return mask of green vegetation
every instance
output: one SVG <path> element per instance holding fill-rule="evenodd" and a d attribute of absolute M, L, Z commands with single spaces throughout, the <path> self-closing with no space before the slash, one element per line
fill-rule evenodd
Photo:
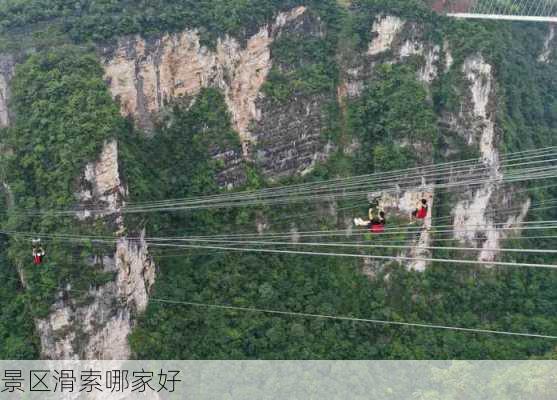
<path fill-rule="evenodd" d="M 122 0 L 113 0 L 69 2 L 64 0 L 7 0 L 0 4 L 0 31 L 7 35 L 28 35 L 30 31 L 39 31 L 62 40 L 68 38 L 76 42 L 105 41 L 119 36 L 139 33 L 149 35 L 164 32 L 172 32 L 187 28 L 199 28 L 207 43 L 214 43 L 218 37 L 228 34 L 238 37 L 244 37 L 255 32 L 278 12 L 300 5 L 316 5 L 325 9 L 330 4 L 336 4 L 331 0 L 244 0 L 142 0 L 138 1 Z M 45 31 L 46 26 L 50 27 Z"/>
<path fill-rule="evenodd" d="M 299 41 L 293 40 L 294 35 L 285 34 L 273 44 L 273 51 L 276 58 L 276 63 L 273 67 L 263 89 L 266 94 L 279 103 L 284 103 L 294 96 L 309 95 L 326 92 L 330 93 L 335 91 L 338 73 L 334 59 L 335 45 L 322 39 L 316 39 L 305 41 Z"/>
<path fill-rule="evenodd" d="M 355 173 L 360 174 L 372 171 L 381 171 L 411 167 L 418 162 L 418 157 L 421 162 L 429 161 L 422 155 L 418 155 L 414 149 L 408 146 L 401 146 L 405 140 L 423 148 L 435 146 L 438 131 L 436 117 L 424 86 L 416 78 L 416 70 L 412 66 L 406 65 L 397 66 L 389 65 L 382 65 L 377 68 L 376 76 L 366 87 L 360 98 L 354 102 L 349 109 L 350 128 L 356 138 L 362 143 L 355 161 Z"/>
<path fill-rule="evenodd" d="M 0 315 L 0 359 L 4 360 L 27 359 L 35 359 L 39 356 L 37 339 L 33 335 L 34 326 L 27 306 L 24 291 L 21 287 L 17 273 L 11 264 L 5 259 L 5 243 L 2 239 L 0 242 L 0 280 L 2 284 L 0 287 L 0 304 L 2 308 Z"/>
<path fill-rule="evenodd" d="M 29 357 L 34 354 L 36 342 L 32 337 L 30 316 L 43 317 L 47 314 L 58 288 L 69 281 L 75 290 L 83 290 L 106 281 L 107 275 L 97 266 L 91 266 L 86 262 L 87 256 L 104 254 L 102 246 L 86 243 L 73 243 L 60 239 L 48 240 L 45 244 L 48 253 L 45 264 L 38 268 L 32 265 L 30 233 L 50 234 L 107 235 L 112 229 L 101 222 L 94 224 L 77 224 L 74 218 L 55 214 L 54 210 L 70 210 L 76 203 L 75 195 L 79 182 L 76 178 L 80 176 L 87 162 L 96 159 L 105 141 L 115 137 L 127 127 L 108 92 L 100 65 L 94 56 L 70 47 L 65 47 L 29 57 L 25 63 L 18 66 L 16 76 L 12 83 L 12 107 L 17 118 L 11 127 L 3 131 L 3 143 L 9 151 L 2 156 L 2 170 L 10 187 L 15 204 L 2 219 L 2 229 L 21 232 L 21 235 L 13 236 L 7 246 L 8 261 L 3 250 L 1 266 L 2 276 L 15 277 L 15 265 L 25 274 L 27 287 L 24 294 L 13 291 L 14 299 L 13 307 L 28 307 L 13 322 L 23 319 L 22 327 L 15 330 L 26 332 L 22 339 L 30 346 L 20 356 Z M 34 210 L 53 210 L 53 212 L 45 215 L 33 215 Z M 18 289 L 14 283 L 9 283 L 5 289 Z"/>
<path fill-rule="evenodd" d="M 222 162 L 212 157 L 224 151 L 240 151 L 238 136 L 231 127 L 229 113 L 222 94 L 214 89 L 205 89 L 197 97 L 191 108 L 186 111 L 183 106 L 176 105 L 168 118 L 151 138 L 142 138 L 136 133 L 130 132 L 121 142 L 121 156 L 132 199 L 140 201 L 162 200 L 210 194 L 219 190 L 214 177 L 223 166 Z M 210 232 L 222 224 L 214 211 L 209 210 L 196 213 L 176 213 L 159 215 L 149 218 L 148 230 L 151 235 L 156 235 L 161 232 L 171 232 L 179 236 L 193 231 Z M 135 225 L 133 216 L 127 216 L 129 225 Z"/>
<path fill-rule="evenodd" d="M 111 98 L 104 82 L 102 69 L 93 55 L 82 53 L 70 47 L 66 47 L 31 57 L 18 67 L 16 76 L 12 83 L 13 100 L 11 104 L 16 115 L 21 115 L 12 127 L 6 130 L 4 143 L 7 147 L 16 150 L 7 160 L 7 178 L 11 185 L 14 196 L 22 207 L 33 209 L 55 209 L 72 205 L 75 200 L 72 190 L 72 183 L 81 172 L 88 161 L 96 159 L 105 141 L 115 137 L 124 126 L 117 107 Z"/>
<path fill-rule="evenodd" d="M 554 66 L 536 63 L 545 31 L 537 27 L 446 21 L 429 12 L 420 1 L 352 0 L 350 10 L 338 8 L 335 1 L 139 1 L 87 1 L 74 4 L 58 0 L 8 0 L 0 8 L 0 20 L 6 38 L 51 25 L 51 41 L 104 41 L 128 33 L 150 34 L 198 26 L 210 42 L 225 33 L 246 37 L 278 11 L 303 3 L 313 7 L 308 17 L 314 30 L 320 18 L 324 35 L 303 32 L 307 40 L 296 40 L 301 33 L 287 30 L 273 45 L 273 70 L 263 90 L 279 106 L 294 96 L 323 96 L 328 128 L 324 135 L 340 148 L 336 154 L 307 177 L 286 179 L 282 184 L 402 168 L 444 158 L 439 155 L 449 140 L 438 130 L 438 119 L 444 112 L 457 110 L 464 85 L 459 70 L 466 56 L 479 51 L 494 65 L 500 99 L 498 120 L 508 152 L 555 143 L 557 92 Z M 14 194 L 15 206 L 2 221 L 2 228 L 24 232 L 112 235 L 113 227 L 103 222 L 92 227 L 58 215 L 31 216 L 21 212 L 32 209 L 54 210 L 75 207 L 77 180 L 87 162 L 94 161 L 106 140 L 118 138 L 121 169 L 133 203 L 214 194 L 220 191 L 214 178 L 224 166 L 216 154 L 241 150 L 222 93 L 215 89 L 204 89 L 188 107 L 175 103 L 150 138 L 135 130 L 121 116 L 105 85 L 101 66 L 95 56 L 72 45 L 32 54 L 17 70 L 12 86 L 15 125 L 2 132 L 2 143 L 15 152 L 2 156 L 2 171 Z M 373 279 L 363 274 L 360 261 L 337 258 L 152 248 L 159 269 L 154 298 L 277 310 L 525 332 L 557 333 L 557 275 L 550 270 L 455 268 L 451 265 L 434 265 L 424 273 L 409 272 L 393 263 Z M 152 302 L 129 340 L 137 358 L 180 359 L 304 358 L 309 359 L 504 358 L 555 357 L 554 345 L 550 341 L 282 316 Z M 0 244 L 0 278 L 7 283 L 0 290 L 0 358 L 33 358 L 39 353 L 31 318 L 45 316 L 58 286 L 71 282 L 74 289 L 83 290 L 112 278 L 85 261 L 89 256 L 107 254 L 111 248 L 49 240 L 47 264 L 40 268 L 31 267 L 29 238 L 21 236 Z M 347 102 L 342 110 L 334 100 L 339 79 L 339 51 L 361 52 L 371 39 L 371 24 L 377 14 L 389 12 L 424 24 L 425 35 L 439 45 L 445 37 L 453 50 L 454 67 L 428 90 L 415 77 L 423 61 L 417 56 L 400 65 L 377 62 L 359 99 Z M 344 201 L 331 212 L 320 203 L 126 216 L 126 226 L 131 229 L 145 225 L 149 236 L 211 235 L 254 231 L 256 222 L 267 223 L 274 231 L 334 229 L 345 227 L 345 220 L 366 213 L 366 204 Z M 250 190 L 267 186 L 254 165 L 245 165 Z M 449 215 L 452 197 L 440 195 L 435 211 L 439 217 Z M 461 139 L 450 138 L 462 158 L 474 157 L 475 152 Z M 541 254 L 535 258 L 515 255 L 508 260 L 553 263 L 555 258 Z M 532 214 L 532 220 L 556 219 L 555 209 Z M 15 266 L 21 266 L 29 284 L 25 291 L 19 286 Z M 555 198 L 556 191 L 533 190 L 535 200 Z M 354 137 L 361 146 L 352 154 L 342 152 Z M 525 241 L 509 242 L 509 246 L 518 247 Z M 387 250 L 370 254 L 393 254 Z"/>
<path fill-rule="evenodd" d="M 397 266 L 391 266 L 372 281 L 362 275 L 358 264 L 341 259 L 297 256 L 264 256 L 209 252 L 200 250 L 170 258 L 157 258 L 162 271 L 156 290 L 156 297 L 204 303 L 255 307 L 298 312 L 345 315 L 367 318 L 428 322 L 457 326 L 470 326 L 511 331 L 554 332 L 557 328 L 554 285 L 556 277 L 550 271 L 510 270 L 497 271 L 469 268 L 454 268 L 450 265 L 435 265 L 423 274 L 410 273 Z M 384 358 L 526 358 L 552 353 L 553 345 L 545 341 L 380 326 L 318 320 L 152 303 L 131 338 L 132 346 L 140 358 Z M 424 160 L 422 156 L 396 143 L 405 140 L 436 144 L 439 136 L 436 120 L 439 114 L 457 104 L 459 90 L 463 89 L 458 73 L 452 73 L 432 92 L 435 102 L 431 103 L 424 88 L 415 78 L 419 59 L 406 66 L 380 66 L 359 100 L 348 105 L 350 134 L 362 141 L 361 152 L 353 157 L 335 156 L 330 163 L 317 169 L 308 179 L 334 178 L 336 172 L 351 170 L 363 173 L 405 167 Z M 456 72 L 467 55 L 481 50 L 492 63 L 502 62 L 505 52 L 513 52 L 517 42 L 503 30 L 487 24 L 475 34 L 472 29 L 458 31 L 465 25 L 448 21 L 443 28 L 456 33 L 446 35 L 458 43 L 467 43 L 462 50 L 454 50 Z M 290 230 L 294 221 L 305 229 L 327 229 L 338 227 L 336 219 L 326 215 L 317 204 L 263 209 L 260 214 L 278 231 Z M 316 62 L 322 43 L 317 41 L 301 44 L 278 41 L 276 54 L 285 64 L 307 59 Z M 294 71 L 277 69 L 266 89 L 279 101 L 285 101 L 298 88 L 296 79 L 287 80 L 312 64 L 302 62 Z M 215 233 L 253 231 L 253 227 L 238 225 L 222 213 Z M 365 212 L 365 205 L 339 204 L 349 210 L 337 214 L 338 219 Z M 530 68 L 509 74 L 502 69 L 495 72 L 509 86 Z M 541 116 L 544 127 L 535 137 L 556 128 L 550 113 Z M 437 211 L 439 216 L 448 214 L 451 198 L 441 198 Z M 548 78 L 544 76 L 530 83 L 546 93 L 543 84 Z M 466 158 L 476 155 L 463 141 L 460 145 Z M 516 107 L 521 113 L 531 109 L 527 100 Z M 505 101 L 499 118 L 511 118 Z M 551 262 L 551 257 L 540 257 L 537 262 Z M 548 214 L 537 213 L 536 218 L 553 217 Z M 527 58 L 523 66 L 532 65 L 532 58 Z M 350 169 L 338 168 L 352 162 Z"/>
<path fill-rule="evenodd" d="M 272 44 L 273 67 L 263 89 L 265 93 L 278 103 L 284 103 L 294 96 L 303 96 L 326 93 L 328 94 L 335 93 L 338 81 L 338 68 L 335 57 L 338 44 L 339 24 L 347 17 L 333 1 L 328 0 L 319 3 L 308 11 L 305 17 L 306 21 L 301 29 L 308 32 L 304 32 L 303 40 L 300 40 L 300 33 L 296 30 L 283 32 L 277 40 Z"/>
<path fill-rule="evenodd" d="M 286 256 L 256 256 L 198 251 L 170 259 L 162 257 L 158 260 L 164 272 L 157 284 L 156 296 L 168 299 L 288 311 L 410 321 L 428 321 L 442 324 L 525 331 L 552 331 L 556 330 L 554 297 L 539 296 L 556 283 L 554 274 L 547 272 L 532 277 L 530 273 L 507 271 L 495 275 L 490 271 L 478 271 L 474 279 L 465 271 L 447 266 L 436 266 L 423 275 L 409 273 L 398 267 L 391 271 L 387 282 L 383 273 L 373 282 L 363 275 L 356 263 L 330 258 Z M 552 343 L 544 341 L 415 329 L 396 328 L 358 323 L 276 316 L 238 311 L 227 311 L 187 306 L 152 303 L 130 340 L 138 358 L 247 359 L 261 358 L 320 359 L 349 359 L 466 358 L 522 358 L 551 351 Z"/>
<path fill-rule="evenodd" d="M 506 34 L 506 43 L 523 43 L 520 52 L 508 45 L 503 48 L 498 74 L 503 81 L 502 94 L 504 110 L 500 115 L 500 121 L 502 128 L 505 132 L 505 143 L 508 151 L 517 151 L 537 147 L 557 145 L 557 136 L 554 131 L 557 124 L 557 83 L 554 78 L 556 71 L 555 63 L 547 64 L 539 63 L 537 60 L 542 51 L 543 39 L 547 32 L 547 28 L 543 26 L 517 25 L 510 27 Z M 538 68 L 532 68 L 532 63 L 537 63 Z"/>

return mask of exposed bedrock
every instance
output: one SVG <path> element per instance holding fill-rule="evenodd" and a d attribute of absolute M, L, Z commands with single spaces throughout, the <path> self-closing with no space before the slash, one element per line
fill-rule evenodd
<path fill-rule="evenodd" d="M 274 63 L 272 55 L 272 43 L 285 32 L 302 40 L 324 34 L 323 25 L 318 17 L 304 7 L 297 7 L 287 12 L 279 13 L 272 23 L 261 27 L 257 33 L 247 39 L 245 43 L 228 36 L 218 39 L 214 48 L 202 45 L 198 30 L 188 30 L 147 40 L 139 36 L 121 38 L 115 48 L 108 47 L 101 50 L 103 63 L 112 94 L 120 102 L 122 114 L 133 118 L 140 127 L 151 131 L 160 113 L 169 102 L 183 97 L 192 98 L 204 87 L 214 87 L 223 91 L 230 113 L 233 126 L 238 133 L 243 144 L 243 155 L 227 149 L 221 149 L 213 154 L 214 158 L 225 160 L 225 167 L 218 179 L 220 186 L 237 186 L 244 181 L 241 169 L 242 158 L 256 161 L 268 178 L 307 173 L 317 161 L 324 160 L 330 150 L 327 143 L 319 136 L 323 128 L 322 111 L 326 99 L 322 96 L 311 96 L 295 99 L 289 104 L 274 107 L 262 92 L 262 88 Z M 281 64 L 280 69 L 289 68 Z"/>
<path fill-rule="evenodd" d="M 551 61 L 551 57 L 555 54 L 555 49 L 557 45 L 555 38 L 556 24 L 550 24 L 548 33 L 545 40 L 542 53 L 538 56 L 538 61 L 544 63 L 548 63 Z"/>
<path fill-rule="evenodd" d="M 114 276 L 113 280 L 103 285 L 89 288 L 88 293 L 76 295 L 70 284 L 58 293 L 56 301 L 52 306 L 48 317 L 35 321 L 40 338 L 42 355 L 46 359 L 105 359 L 124 360 L 130 358 L 131 354 L 127 338 L 134 325 L 134 315 L 145 310 L 148 302 L 148 296 L 155 279 L 155 265 L 149 254 L 144 230 L 136 240 L 121 238 L 117 240 L 113 254 L 101 257 L 91 257 L 89 261 L 90 267 Z M 99 218 L 117 232 L 121 232 L 125 229 L 121 212 L 126 191 L 121 182 L 118 167 L 118 150 L 116 141 L 106 142 L 98 160 L 87 165 L 81 179 L 80 190 L 76 195 L 81 205 L 93 208 L 108 209 L 102 214 L 91 215 L 86 212 L 79 216 L 80 220 L 85 221 Z"/>
<path fill-rule="evenodd" d="M 10 122 L 11 114 L 9 110 L 8 106 L 10 95 L 10 90 L 9 85 L 14 73 L 15 63 L 14 58 L 10 55 L 4 54 L 0 54 L 0 128 L 8 126 Z"/>
<path fill-rule="evenodd" d="M 467 81 L 467 86 L 462 96 L 462 102 L 459 113 L 448 113 L 444 119 L 448 133 L 459 136 L 467 145 L 478 149 L 483 164 L 480 168 L 485 182 L 468 191 L 457 195 L 458 200 L 452 212 L 454 217 L 454 237 L 462 243 L 483 249 L 476 258 L 481 261 L 494 261 L 499 253 L 493 249 L 500 249 L 500 241 L 514 232 L 497 230 L 502 226 L 496 224 L 505 223 L 507 228 L 512 228 L 524 220 L 529 209 L 530 199 L 512 196 L 513 189 L 497 182 L 503 177 L 500 168 L 499 144 L 501 139 L 501 131 L 496 127 L 497 95 L 497 83 L 494 77 L 494 68 L 478 54 L 467 58 L 462 66 L 462 71 Z M 496 211 L 502 207 L 508 209 L 517 209 L 516 215 L 508 215 L 504 216 Z"/>

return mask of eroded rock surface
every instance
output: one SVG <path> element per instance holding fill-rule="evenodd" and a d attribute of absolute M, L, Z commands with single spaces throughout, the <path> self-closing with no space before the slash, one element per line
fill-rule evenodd
<path fill-rule="evenodd" d="M 483 163 L 478 177 L 484 182 L 461 196 L 461 200 L 456 203 L 453 210 L 454 222 L 454 237 L 462 243 L 483 249 L 476 258 L 481 261 L 494 261 L 498 254 L 494 249 L 499 249 L 500 241 L 508 235 L 504 231 L 498 230 L 502 221 L 491 211 L 498 208 L 505 203 L 509 209 L 517 206 L 506 193 L 510 188 L 501 186 L 500 181 L 503 177 L 500 171 L 500 157 L 498 147 L 500 139 L 496 127 L 497 94 L 493 66 L 488 63 L 479 54 L 467 58 L 462 67 L 462 71 L 468 83 L 467 93 L 463 93 L 463 100 L 460 112 L 457 116 L 453 115 L 449 118 L 450 129 L 462 137 L 468 145 L 478 148 Z M 508 218 L 509 227 L 523 220 L 528 210 L 531 201 L 527 200 L 518 208 L 523 207 L 523 211 L 517 216 Z"/>
<path fill-rule="evenodd" d="M 12 56 L 3 54 L 0 54 L 0 128 L 8 126 L 10 122 L 11 115 L 8 106 L 10 95 L 10 90 L 9 85 L 14 73 L 15 62 Z"/>
<path fill-rule="evenodd" d="M 544 44 L 542 53 L 538 56 L 538 61 L 544 63 L 549 63 L 555 47 L 556 46 L 555 41 L 555 35 L 556 25 L 552 23 L 549 27 L 549 31 Z"/>
<path fill-rule="evenodd" d="M 137 36 L 121 39 L 116 49 L 108 48 L 104 49 L 103 62 L 113 96 L 120 101 L 122 114 L 134 117 L 142 127 L 148 128 L 152 127 L 154 115 L 170 100 L 183 96 L 193 96 L 205 87 L 216 87 L 223 90 L 232 116 L 234 126 L 244 140 L 250 140 L 249 123 L 258 117 L 258 112 L 255 102 L 271 68 L 271 45 L 285 25 L 305 13 L 306 7 L 298 7 L 286 13 L 281 13 L 272 24 L 263 27 L 254 35 L 248 39 L 245 47 L 236 39 L 228 36 L 218 39 L 215 50 L 201 45 L 200 36 L 197 30 L 189 30 L 150 40 Z"/>
<path fill-rule="evenodd" d="M 133 316 L 146 309 L 150 290 L 155 280 L 155 264 L 149 255 L 144 230 L 137 239 L 120 238 L 116 242 L 114 253 L 108 256 L 94 257 L 87 261 L 91 268 L 96 268 L 101 272 L 114 276 L 108 283 L 90 288 L 86 293 L 75 293 L 70 285 L 59 292 L 48 317 L 35 321 L 40 338 L 43 357 L 49 359 L 105 359 L 124 360 L 130 358 L 131 354 L 127 339 L 134 325 Z M 121 182 L 118 167 L 118 152 L 116 140 L 105 143 L 98 160 L 86 166 L 81 182 L 81 191 L 75 195 L 82 205 L 90 209 L 104 209 L 102 213 L 85 212 L 79 215 L 80 220 L 91 223 L 93 219 L 100 219 L 117 233 L 122 233 L 125 229 L 121 212 L 126 191 Z"/>
<path fill-rule="evenodd" d="M 198 31 L 189 30 L 148 40 L 138 36 L 121 39 L 116 48 L 106 48 L 102 50 L 103 63 L 112 94 L 120 102 L 122 114 L 134 118 L 138 125 L 148 130 L 152 128 L 164 106 L 174 99 L 194 97 L 202 88 L 214 87 L 223 91 L 231 115 L 233 126 L 241 137 L 243 154 L 238 154 L 231 149 L 220 149 L 213 154 L 214 159 L 225 160 L 225 168 L 218 176 L 220 186 L 235 187 L 246 181 L 241 170 L 241 159 L 254 160 L 267 176 L 272 179 L 287 175 L 307 173 L 317 162 L 325 159 L 331 150 L 329 144 L 321 138 L 323 111 L 326 99 L 320 95 L 294 99 L 290 104 L 276 105 L 264 96 L 262 88 L 273 66 L 272 43 L 284 33 L 296 35 L 301 40 L 306 40 L 309 36 L 320 37 L 324 35 L 320 19 L 303 7 L 298 7 L 286 12 L 280 13 L 272 23 L 263 27 L 246 41 L 245 45 L 238 40 L 228 36 L 218 39 L 215 48 L 203 47 Z"/>
<path fill-rule="evenodd" d="M 401 32 L 403 27 L 404 27 L 405 21 L 398 17 L 387 15 L 385 16 L 380 16 L 373 22 L 372 32 L 374 37 L 368 48 L 367 55 L 377 55 L 392 49 L 394 41 Z"/>

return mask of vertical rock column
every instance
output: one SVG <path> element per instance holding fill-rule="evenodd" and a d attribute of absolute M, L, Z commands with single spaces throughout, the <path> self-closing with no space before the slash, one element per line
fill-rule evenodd
<path fill-rule="evenodd" d="M 504 238 L 506 234 L 497 229 L 495 218 L 493 214 L 494 208 L 511 201 L 506 194 L 510 189 L 501 187 L 497 181 L 501 179 L 500 164 L 498 146 L 499 137 L 496 131 L 495 115 L 497 107 L 496 83 L 494 78 L 493 67 L 484 60 L 482 56 L 476 55 L 466 59 L 462 67 L 462 71 L 468 84 L 468 92 L 464 99 L 459 116 L 453 116 L 450 123 L 451 129 L 464 136 L 470 146 L 478 146 L 484 168 L 487 172 L 485 179 L 489 179 L 493 181 L 484 183 L 456 204 L 453 210 L 454 220 L 454 238 L 465 244 L 471 244 L 483 249 L 478 256 L 478 261 L 494 261 L 497 256 L 497 252 L 491 250 L 499 248 L 500 240 Z M 506 224 L 510 227 L 525 219 L 531 201 L 527 200 L 522 206 L 522 211 L 516 216 L 509 216 Z"/>
<path fill-rule="evenodd" d="M 149 292 L 155 280 L 155 265 L 148 253 L 143 231 L 138 239 L 132 241 L 126 238 L 120 238 L 117 242 L 114 254 L 101 259 L 91 258 L 91 267 L 100 265 L 104 272 L 115 274 L 115 279 L 101 286 L 89 289 L 86 303 L 73 301 L 71 285 L 60 291 L 48 317 L 35 322 L 40 336 L 43 357 L 49 359 L 128 359 L 131 354 L 127 339 L 134 325 L 133 316 L 147 308 Z M 82 179 L 82 190 L 76 194 L 83 206 L 107 211 L 101 214 L 82 213 L 78 218 L 86 223 L 99 218 L 103 220 L 118 232 L 124 232 L 124 226 L 121 210 L 126 192 L 121 182 L 118 169 L 118 149 L 116 141 L 106 142 L 98 160 L 86 166 Z"/>
<path fill-rule="evenodd" d="M 8 107 L 9 96 L 10 96 L 9 84 L 13 76 L 14 72 L 15 63 L 13 57 L 10 55 L 0 54 L 0 128 L 9 126 L 10 120 L 10 113 Z"/>

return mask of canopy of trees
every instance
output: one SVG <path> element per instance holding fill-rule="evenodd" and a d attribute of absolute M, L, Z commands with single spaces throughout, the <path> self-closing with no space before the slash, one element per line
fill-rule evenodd
<path fill-rule="evenodd" d="M 419 155 L 403 142 L 428 142 L 435 151 L 443 144 L 437 117 L 456 106 L 462 83 L 455 72 L 444 75 L 428 90 L 415 77 L 422 60 L 418 57 L 404 65 L 377 64 L 359 99 L 340 105 L 335 101 L 341 60 L 338 53 L 362 52 L 371 37 L 371 22 L 380 13 L 393 13 L 423 24 L 426 37 L 441 45 L 444 38 L 452 45 L 456 72 L 467 55 L 478 51 L 495 64 L 500 98 L 498 124 L 504 132 L 505 150 L 514 151 L 556 143 L 557 95 L 555 66 L 536 63 L 546 31 L 538 27 L 447 21 L 427 11 L 421 1 L 354 0 L 349 11 L 332 1 L 256 0 L 212 1 L 117 1 L 7 0 L 0 5 L 0 25 L 6 38 L 48 25 L 57 26 L 66 39 L 77 42 L 107 40 L 127 33 L 149 34 L 191 27 L 200 29 L 211 42 L 224 33 L 245 36 L 280 10 L 307 3 L 324 23 L 326 35 L 309 42 L 296 42 L 296 35 L 286 35 L 274 44 L 273 55 L 277 61 L 263 91 L 279 104 L 294 96 L 324 94 L 331 124 L 327 135 L 339 149 L 330 160 L 308 176 L 289 180 L 298 182 L 401 168 L 429 160 L 442 161 L 437 151 Z M 145 136 L 120 116 L 117 104 L 111 99 L 96 55 L 74 45 L 39 50 L 19 64 L 12 85 L 14 124 L 1 132 L 2 144 L 13 150 L 2 157 L 3 173 L 13 192 L 16 207 L 1 217 L 2 228 L 43 233 L 113 234 L 106 225 L 82 226 L 73 219 L 50 215 L 32 218 L 16 211 L 26 209 L 65 209 L 75 205 L 75 181 L 88 161 L 95 160 L 105 140 L 116 138 L 119 142 L 121 170 L 133 202 L 179 198 L 219 192 L 214 177 L 221 166 L 211 158 L 211 148 L 239 149 L 222 93 L 215 89 L 202 90 L 191 104 L 175 103 L 150 138 Z M 263 256 L 196 250 L 172 253 L 153 250 L 159 270 L 154 296 L 158 298 L 312 313 L 419 322 L 512 331 L 557 333 L 557 274 L 550 270 L 455 268 L 449 264 L 436 264 L 420 275 L 393 263 L 371 280 L 362 273 L 361 263 L 343 259 L 286 255 Z M 554 344 L 550 341 L 278 316 L 164 304 L 151 302 L 129 340 L 137 358 L 180 359 L 294 359 L 521 358 L 554 357 Z M 0 290 L 0 358 L 32 358 L 40 354 L 32 319 L 46 315 L 57 287 L 70 281 L 74 290 L 87 289 L 110 278 L 84 262 L 88 256 L 113 251 L 87 244 L 77 247 L 61 241 L 50 242 L 48 263 L 40 270 L 29 267 L 29 241 L 12 239 L 0 243 L 0 280 L 7 282 Z M 333 217 L 319 204 L 220 210 L 127 217 L 127 227 L 145 226 L 151 236 L 253 232 L 255 220 L 265 219 L 275 231 L 286 231 L 295 224 L 308 230 L 338 227 L 342 219 L 364 211 L 367 205 L 344 202 L 336 206 L 350 208 Z M 250 180 L 244 189 L 268 187 L 253 165 L 245 165 Z M 534 199 L 555 198 L 555 189 L 533 190 Z M 557 219 L 556 210 L 546 210 L 530 218 L 541 220 Z M 441 197 L 436 213 L 448 213 L 452 200 Z M 22 267 L 29 283 L 25 290 L 18 282 L 16 267 Z M 361 146 L 355 153 L 344 152 L 344 146 L 354 138 Z M 541 254 L 528 262 L 555 263 L 553 256 Z"/>

